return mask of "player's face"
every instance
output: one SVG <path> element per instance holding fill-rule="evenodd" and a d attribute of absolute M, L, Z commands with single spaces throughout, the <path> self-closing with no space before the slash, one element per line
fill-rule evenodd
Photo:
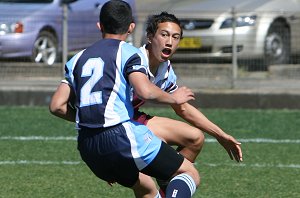
<path fill-rule="evenodd" d="M 160 62 L 163 62 L 171 58 L 171 57 L 175 52 L 177 48 L 180 41 L 181 29 L 176 23 L 170 22 L 159 23 L 156 33 L 153 38 L 150 38 L 151 52 L 150 52 L 155 59 Z"/>

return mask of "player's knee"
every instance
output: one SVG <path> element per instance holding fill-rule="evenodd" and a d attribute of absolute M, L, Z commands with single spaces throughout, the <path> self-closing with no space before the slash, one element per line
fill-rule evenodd
<path fill-rule="evenodd" d="M 197 143 L 197 146 L 198 144 L 201 149 L 203 145 L 205 140 L 205 137 L 202 131 L 200 130 L 199 129 L 199 134 L 197 135 L 199 135 Z"/>
<path fill-rule="evenodd" d="M 205 137 L 202 131 L 198 129 L 195 128 L 194 130 L 196 130 L 193 133 L 194 135 L 192 139 L 191 140 L 191 144 L 194 148 L 196 150 L 200 151 L 202 149 L 205 139 Z"/>

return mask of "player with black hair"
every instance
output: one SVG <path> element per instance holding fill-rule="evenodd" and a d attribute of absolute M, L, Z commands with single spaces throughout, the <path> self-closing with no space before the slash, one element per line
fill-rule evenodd
<path fill-rule="evenodd" d="M 134 119 L 139 122 L 146 125 L 156 135 L 169 144 L 178 146 L 177 150 L 186 158 L 192 162 L 194 162 L 201 150 L 204 143 L 204 138 L 203 131 L 216 138 L 228 153 L 231 159 L 234 159 L 238 162 L 242 161 L 242 151 L 239 142 L 233 137 L 224 132 L 222 129 L 212 122 L 196 108 L 187 102 L 182 104 L 171 104 L 171 106 L 178 115 L 189 123 L 158 116 L 151 116 L 139 110 L 139 108 L 146 102 L 137 97 L 134 97 L 133 104 L 135 108 Z M 180 22 L 175 15 L 166 12 L 162 12 L 159 14 L 150 16 L 147 22 L 146 32 L 147 38 L 147 44 L 141 47 L 140 49 L 148 58 L 149 64 L 148 71 L 149 79 L 158 87 L 168 93 L 174 93 L 179 88 L 176 82 L 177 77 L 169 60 L 176 51 L 183 34 Z M 163 182 L 159 180 L 158 182 L 162 191 L 165 191 L 168 181 Z"/>
<path fill-rule="evenodd" d="M 178 197 L 183 198 L 192 196 L 200 182 L 199 174 L 191 162 L 184 158 L 168 145 L 156 136 L 144 125 L 132 120 L 134 111 L 131 101 L 132 87 L 137 96 L 144 100 L 155 100 L 159 102 L 171 104 L 181 104 L 195 98 L 191 90 L 185 87 L 181 87 L 172 94 L 166 93 L 151 83 L 148 78 L 147 61 L 142 53 L 136 48 L 124 42 L 135 26 L 130 6 L 126 2 L 119 0 L 111 0 L 104 4 L 100 13 L 100 21 L 97 25 L 102 32 L 103 38 L 86 49 L 79 52 L 66 63 L 65 70 L 65 76 L 66 80 L 61 83 L 53 96 L 49 107 L 51 113 L 66 120 L 75 121 L 78 132 L 78 149 L 83 160 L 97 177 L 109 183 L 116 182 L 126 187 L 133 189 L 136 197 L 160 197 L 151 176 L 160 179 L 171 180 L 168 187 L 170 191 L 166 193 L 166 197 Z M 74 98 L 75 111 L 68 104 L 72 99 Z"/>

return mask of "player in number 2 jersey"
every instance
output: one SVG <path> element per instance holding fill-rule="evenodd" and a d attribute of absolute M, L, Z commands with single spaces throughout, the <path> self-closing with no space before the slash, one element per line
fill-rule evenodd
<path fill-rule="evenodd" d="M 138 49 L 123 41 L 114 39 L 102 39 L 90 47 L 80 52 L 71 59 L 66 65 L 66 71 L 65 76 L 77 95 L 75 102 L 78 112 L 76 118 L 76 122 L 79 128 L 84 127 L 95 128 L 112 126 L 129 120 L 133 115 L 133 111 L 131 107 L 130 96 L 130 86 L 127 82 L 126 76 L 133 72 L 141 72 L 145 74 L 147 73 L 144 65 L 146 64 L 144 57 Z"/>
<path fill-rule="evenodd" d="M 146 126 L 132 120 L 133 116 L 133 107 L 131 103 L 131 92 L 133 88 L 138 97 L 144 100 L 153 100 L 170 104 L 181 104 L 195 98 L 191 90 L 185 87 L 180 88 L 172 94 L 164 92 L 149 81 L 146 68 L 147 64 L 141 52 L 134 47 L 124 42 L 128 34 L 132 32 L 134 28 L 130 6 L 122 0 L 111 0 L 104 4 L 101 10 L 99 27 L 103 34 L 103 39 L 75 55 L 66 65 L 65 70 L 66 83 L 62 83 L 54 94 L 50 104 L 50 111 L 55 115 L 70 121 L 76 121 L 78 132 L 78 149 L 83 160 L 96 176 L 109 183 L 116 182 L 126 187 L 133 189 L 136 197 L 159 197 L 155 184 L 150 176 L 161 179 L 170 180 L 168 197 L 178 197 L 183 198 L 192 196 L 200 182 L 199 174 L 191 162 L 179 155 L 175 150 L 153 134 Z M 72 110 L 68 104 L 71 96 L 74 96 L 74 104 L 76 111 Z"/>

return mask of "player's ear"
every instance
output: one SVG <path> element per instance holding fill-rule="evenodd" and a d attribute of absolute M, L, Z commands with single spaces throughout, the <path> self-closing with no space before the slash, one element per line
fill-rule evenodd
<path fill-rule="evenodd" d="M 153 38 L 152 34 L 148 34 L 146 35 L 147 39 L 147 43 L 151 43 L 151 41 Z"/>
<path fill-rule="evenodd" d="M 103 32 L 103 27 L 101 23 L 99 22 L 97 22 L 97 26 L 100 31 Z"/>
<path fill-rule="evenodd" d="M 135 23 L 132 23 L 129 25 L 128 32 L 126 33 L 131 34 L 132 33 L 135 27 Z"/>

